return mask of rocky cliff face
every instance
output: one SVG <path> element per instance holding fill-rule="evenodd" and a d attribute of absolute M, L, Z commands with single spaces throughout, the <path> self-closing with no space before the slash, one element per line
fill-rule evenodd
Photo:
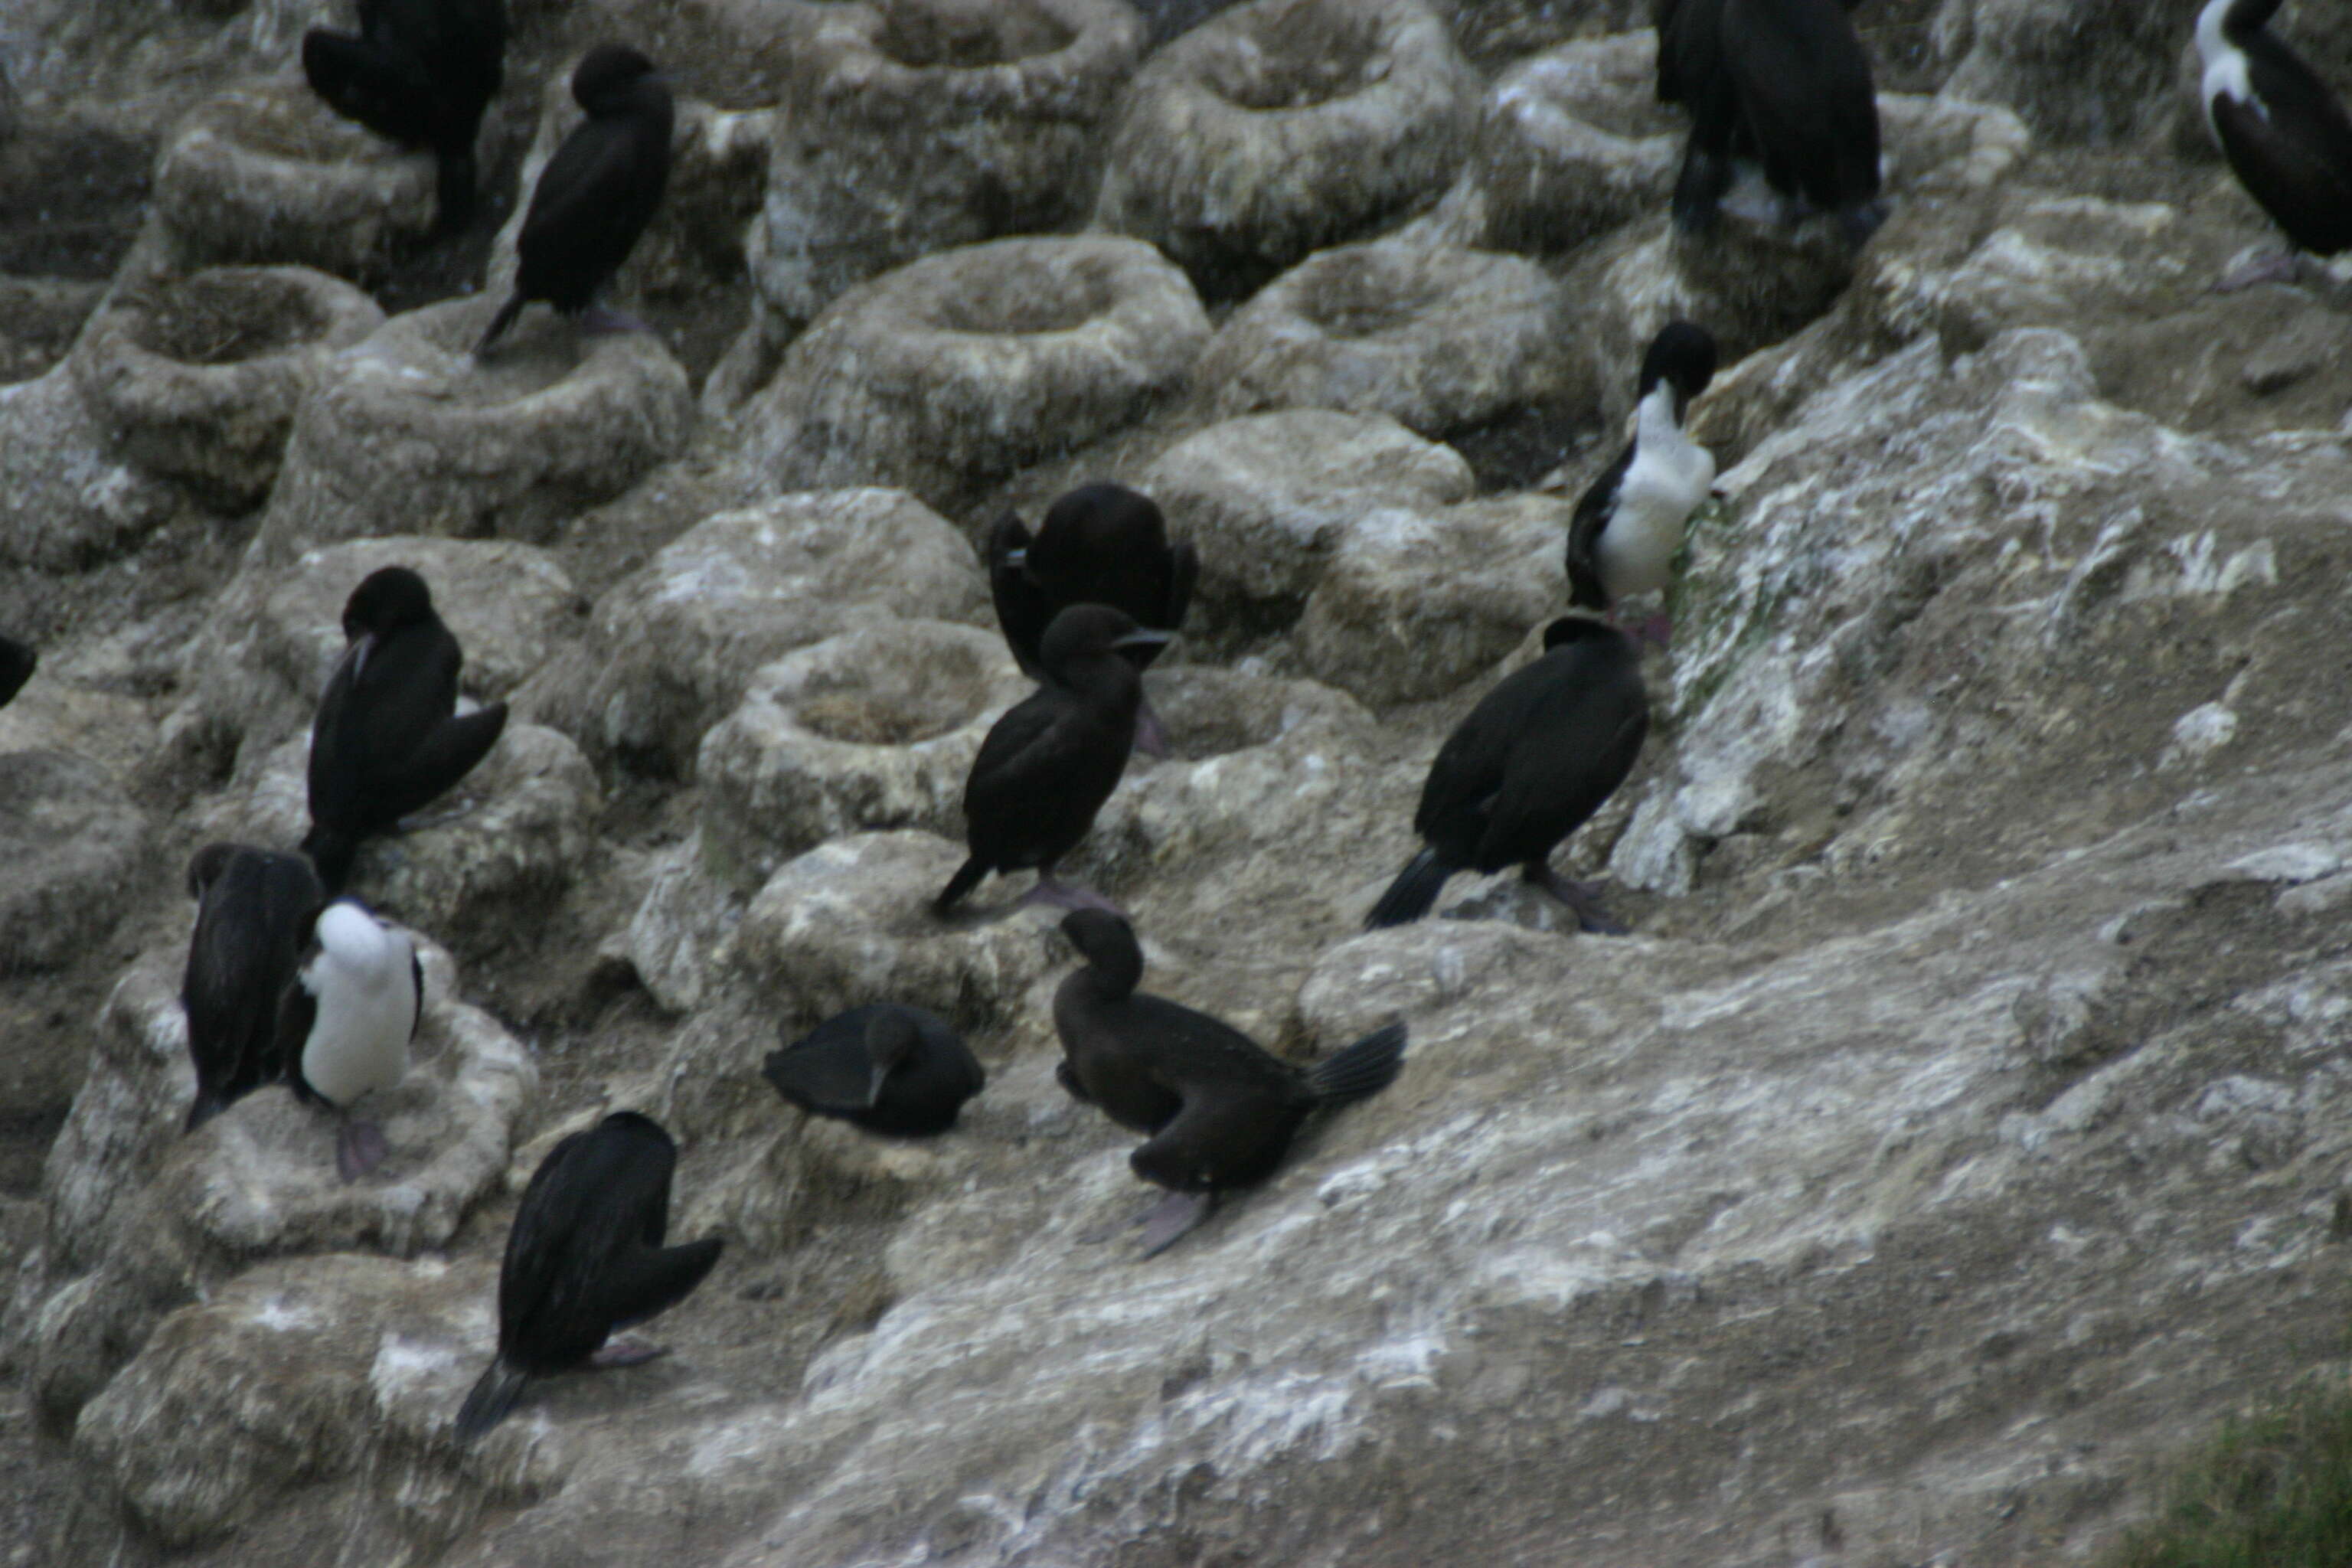
<path fill-rule="evenodd" d="M 430 169 L 321 115 L 289 65 L 310 4 L 38 0 L 0 39 L 0 628 L 41 645 L 41 672 L 0 718 L 1 1542 L 17 1562 L 268 1565 L 1322 1563 L 2038 1564 L 2088 1558 L 2149 1502 L 2149 1469 L 2248 1397 L 2343 1353 L 2352 1151 L 2352 762 L 2345 698 L 2352 318 L 2336 282 L 2210 291 L 2269 226 L 2208 149 L 2184 83 L 2190 0 L 1873 0 L 1857 18 L 1879 68 L 1892 217 L 1864 251 L 1731 211 L 1709 245 L 1668 233 L 1679 121 L 1652 101 L 1646 8 L 1612 0 L 1119 0 L 511 3 L 518 34 L 473 231 L 422 245 Z M 961 858 L 960 781 L 985 725 L 1026 689 L 994 634 L 974 543 L 993 516 L 1106 476 L 1154 494 L 1203 563 L 1192 625 L 1148 679 L 1173 754 L 1134 763 L 1073 868 L 1135 914 L 1154 988 L 1307 1059 L 1401 1016 L 1412 1045 L 1395 1088 L 1312 1129 L 1277 1177 L 1148 1264 L 1125 1242 L 1131 1141 L 1058 1088 L 1048 997 L 1076 959 L 1042 913 L 939 923 L 923 907 Z M 377 1177 L 336 1184 L 325 1124 L 271 1089 L 185 1137 L 184 861 L 207 837 L 298 838 L 304 739 L 349 587 L 389 561 L 418 566 L 467 651 L 467 692 L 516 716 L 452 809 L 367 850 L 358 887 L 427 939 L 429 1010 Z M 1641 343 L 1671 314 L 1706 321 L 1730 352 L 1695 422 L 1722 467 L 1649 668 L 1657 719 L 1636 775 L 1559 862 L 1611 879 L 1630 938 L 1587 937 L 1514 878 L 1457 879 L 1436 920 L 1365 936 L 1434 746 L 1563 605 L 1566 515 L 1621 440 Z M 551 1381 L 472 1451 L 450 1426 L 492 1345 L 495 1273 L 515 1196 L 553 1140 L 621 1107 L 655 1114 L 681 1140 L 674 1234 L 730 1239 L 650 1367 Z M 673 198 L 618 289 L 657 332 L 587 340 L 536 314 L 488 371 L 462 359 L 510 258 L 517 185 L 568 122 L 563 71 L 605 35 L 663 59 L 682 94 Z M 779 1035 L 883 997 L 954 1017 L 991 1075 L 954 1135 L 895 1145 L 791 1111 L 756 1073 Z M 2352 26 L 2308 3 L 2275 23 L 2335 81 L 2352 85 Z"/>

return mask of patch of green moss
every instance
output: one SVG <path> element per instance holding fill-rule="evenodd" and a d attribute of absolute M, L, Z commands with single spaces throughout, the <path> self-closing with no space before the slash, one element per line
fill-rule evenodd
<path fill-rule="evenodd" d="M 2160 1513 L 2131 1533 L 2105 1561 L 2105 1568 L 2340 1568 L 2352 1563 L 2352 1386 L 2334 1378 L 2325 1384 L 2308 1386 L 2252 1415 L 2229 1422 L 2209 1448 L 2184 1466 L 2168 1487 Z"/>

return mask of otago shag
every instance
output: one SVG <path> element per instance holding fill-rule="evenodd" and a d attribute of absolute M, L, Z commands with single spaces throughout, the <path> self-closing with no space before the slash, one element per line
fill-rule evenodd
<path fill-rule="evenodd" d="M 1080 910 L 1066 916 L 1061 928 L 1087 963 L 1063 981 L 1055 997 L 1054 1016 L 1066 1056 L 1056 1073 L 1073 1097 L 1097 1106 L 1120 1125 L 1152 1136 L 1129 1157 L 1135 1173 L 1171 1193 L 1147 1217 L 1142 1256 L 1150 1258 L 1207 1218 L 1222 1192 L 1265 1182 L 1279 1165 L 1297 1129 L 1311 1112 L 1345 1106 L 1384 1090 L 1399 1073 L 1407 1037 L 1403 1024 L 1391 1024 L 1306 1070 L 1271 1055 L 1246 1036 L 1212 1016 L 1137 990 L 1144 961 L 1132 929 L 1123 918 L 1097 910 Z"/>
<path fill-rule="evenodd" d="M 1427 913 L 1450 876 L 1465 868 L 1489 874 L 1517 863 L 1528 880 L 1563 900 L 1588 931 L 1622 932 L 1588 890 L 1551 871 L 1546 862 L 1553 848 L 1591 817 L 1628 776 L 1647 731 L 1648 705 L 1634 645 L 1612 626 L 1581 617 L 1563 617 L 1546 629 L 1546 653 L 1496 685 L 1458 725 L 1433 762 L 1413 824 L 1426 846 L 1395 879 L 1366 921 L 1372 929 L 1410 922 Z"/>
<path fill-rule="evenodd" d="M 373 1168 L 386 1152 L 383 1135 L 375 1124 L 351 1114 L 357 1101 L 370 1092 L 394 1089 L 406 1074 L 410 1047 L 422 1017 L 423 975 L 414 944 L 406 935 L 385 925 L 355 899 L 337 899 L 316 916 L 311 945 L 282 997 L 276 1030 L 277 1046 L 289 1056 L 297 1097 L 338 1111 L 338 1173 L 349 1183 Z"/>
<path fill-rule="evenodd" d="M 314 28 L 303 37 L 302 63 L 310 86 L 334 111 L 404 147 L 431 149 L 437 163 L 436 224 L 444 232 L 461 228 L 470 220 L 476 199 L 476 143 L 481 118 L 500 88 L 508 25 L 502 0 L 360 0 L 358 36 Z"/>
<path fill-rule="evenodd" d="M 497 1358 L 472 1389 L 456 1421 L 457 1439 L 467 1444 L 493 1427 L 509 1412 L 529 1380 L 583 1366 L 604 1368 L 636 1364 L 663 1352 L 650 1344 L 607 1339 L 679 1303 L 699 1285 L 719 1258 L 724 1241 L 715 1237 L 676 1247 L 664 1246 L 676 1150 L 668 1132 L 647 1117 L 625 1110 L 560 1141 L 543 1160 L 523 1194 L 509 1236 L 498 1293 L 499 1326 Z"/>
<path fill-rule="evenodd" d="M 2210 128 L 2240 183 L 2300 250 L 2330 258 L 2352 247 L 2352 118 L 2316 74 L 2266 26 L 2282 0 L 2210 0 L 2198 17 L 2196 39 L 2203 68 L 2201 95 Z M 2293 276 L 2294 261 L 2290 256 L 2264 262 L 2224 279 L 2224 289 Z"/>
<path fill-rule="evenodd" d="M 986 1075 L 959 1035 L 944 1019 L 921 1009 L 892 1004 L 875 1004 L 846 1010 L 764 1058 L 763 1075 L 785 1100 L 811 1113 L 844 1120 L 871 1131 L 894 1136 L 930 1136 L 953 1127 L 963 1103 L 983 1089 Z"/>
<path fill-rule="evenodd" d="M 279 1041 L 277 1033 L 281 1000 L 298 973 L 326 894 L 308 858 L 215 842 L 199 849 L 187 867 L 187 889 L 200 906 L 186 963 L 182 994 L 197 1088 L 185 1125 L 192 1131 L 252 1090 L 288 1077 L 287 1050 L 301 1042 Z"/>
<path fill-rule="evenodd" d="M 1712 453 L 1690 440 L 1683 426 L 1688 405 L 1712 380 L 1717 350 L 1710 333 L 1693 323 L 1676 320 L 1663 329 L 1649 347 L 1641 368 L 1633 438 L 1581 497 L 1571 522 L 1566 559 L 1573 605 L 1580 608 L 1607 612 L 1621 599 L 1664 589 L 1691 514 L 1707 499 L 1716 471 Z M 1664 641 L 1663 616 L 1655 635 Z"/>

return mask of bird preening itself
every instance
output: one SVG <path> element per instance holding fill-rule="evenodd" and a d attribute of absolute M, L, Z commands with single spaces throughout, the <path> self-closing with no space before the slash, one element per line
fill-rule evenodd
<path fill-rule="evenodd" d="M 1687 233 L 1705 233 L 1713 227 L 1739 159 L 1754 160 L 1792 218 L 1814 212 L 1835 214 L 1849 240 L 1859 247 L 1882 223 L 1879 126 L 1870 62 L 1842 0 L 1658 0 L 1657 96 L 1687 106 L 1693 121 L 1672 203 L 1675 220 Z"/>
<path fill-rule="evenodd" d="M 1571 521 L 1566 556 L 1572 604 L 1580 608 L 1609 612 L 1619 600 L 1664 589 L 1691 515 L 1708 499 L 1716 472 L 1712 453 L 1692 441 L 1684 429 L 1689 405 L 1712 381 L 1717 361 L 1717 342 L 1704 327 L 1676 320 L 1659 331 L 1645 353 L 1639 377 L 1633 435 L 1612 464 L 1583 492 Z M 1653 635 L 1665 641 L 1662 615 Z"/>
<path fill-rule="evenodd" d="M 302 65 L 310 88 L 336 112 L 406 148 L 428 148 L 436 159 L 436 227 L 445 232 L 465 227 L 476 208 L 476 143 L 482 116 L 501 86 L 508 23 L 502 0 L 360 0 L 357 36 L 314 27 L 302 39 Z"/>
<path fill-rule="evenodd" d="M 877 1004 L 851 1008 L 765 1058 L 762 1074 L 786 1100 L 813 1114 L 842 1120 L 870 1131 L 892 1136 L 922 1137 L 944 1132 L 954 1125 L 963 1103 L 983 1089 L 986 1075 L 963 1041 L 948 1021 L 922 1009 L 892 1004 Z"/>
<path fill-rule="evenodd" d="M 355 1181 L 380 1163 L 387 1151 L 382 1129 L 353 1112 L 363 1096 L 396 1088 L 407 1072 L 410 1047 L 423 1016 L 423 973 L 414 943 L 406 935 L 384 924 L 356 900 L 338 899 L 327 904 L 315 920 L 311 944 L 282 997 L 276 1033 L 278 1047 L 288 1053 L 297 1098 L 325 1106 L 338 1114 L 337 1164 L 343 1181 Z"/>
<path fill-rule="evenodd" d="M 1197 577 L 1198 556 L 1188 541 L 1170 542 L 1161 510 L 1150 498 L 1120 485 L 1098 481 L 1067 491 L 1048 508 L 1034 537 L 1017 514 L 1008 512 L 994 524 L 987 540 L 986 557 L 994 607 L 1009 646 L 1025 674 L 1040 673 L 1042 636 L 1056 612 L 1076 604 L 1108 605 L 1127 614 L 1141 627 L 1180 632 Z M 1151 754 L 1165 754 L 1166 738 L 1147 700 L 1139 715 L 1137 748 Z M 1139 671 L 1149 668 L 1166 645 L 1148 643 L 1122 650 Z"/>
<path fill-rule="evenodd" d="M 1528 880 L 1566 903 L 1586 931 L 1622 933 L 1591 891 L 1549 868 L 1551 851 L 1600 808 L 1629 774 L 1648 731 L 1649 710 L 1636 648 L 1624 634 L 1599 621 L 1570 616 L 1546 628 L 1544 655 L 1505 679 L 1482 699 L 1449 736 L 1431 766 L 1413 823 L 1425 845 L 1380 898 L 1365 922 L 1371 929 L 1406 923 L 1424 916 L 1451 876 L 1463 869 L 1492 873 L 1517 864 Z"/>
<path fill-rule="evenodd" d="M 677 1246 L 665 1246 L 676 1146 L 668 1132 L 646 1115 L 623 1110 L 558 1142 L 541 1163 L 523 1194 L 509 1232 L 498 1286 L 498 1354 L 467 1397 L 455 1424 L 457 1441 L 469 1444 L 507 1416 L 530 1379 L 584 1367 L 605 1369 L 640 1363 L 662 1353 L 658 1347 L 611 1337 L 683 1301 L 713 1268 L 724 1244 L 718 1237 Z"/>
<path fill-rule="evenodd" d="M 192 1131 L 251 1091 L 288 1077 L 288 1049 L 301 1043 L 279 1040 L 280 1003 L 295 979 L 327 895 L 307 857 L 215 842 L 198 850 L 187 867 L 187 889 L 199 906 L 181 991 L 197 1090 L 184 1127 Z"/>
<path fill-rule="evenodd" d="M 1169 1196 L 1143 1217 L 1142 1257 L 1153 1257 L 1208 1217 L 1223 1193 L 1265 1182 L 1279 1166 L 1299 1128 L 1311 1113 L 1352 1104 L 1386 1089 L 1399 1072 L 1407 1039 L 1402 1023 L 1388 1025 L 1307 1069 L 1275 1057 L 1241 1032 L 1208 1015 L 1139 991 L 1144 958 L 1129 922 L 1106 910 L 1079 910 L 1064 918 L 1061 930 L 1087 963 L 1061 982 L 1054 1000 L 1055 1022 L 1065 1053 L 1056 1076 L 1074 1098 L 1096 1106 L 1121 1126 L 1151 1135 L 1129 1158 L 1135 1174 L 1169 1190 Z"/>
<path fill-rule="evenodd" d="M 1139 673 L 1124 653 L 1167 642 L 1170 633 L 1139 627 L 1127 614 L 1107 605 L 1087 604 L 1067 607 L 1056 613 L 1040 641 L 1041 688 L 1001 717 L 987 733 L 968 775 L 963 799 L 969 857 L 934 902 L 934 910 L 945 914 L 991 872 L 1034 868 L 1040 879 L 1024 901 L 1103 906 L 1099 896 L 1058 882 L 1054 868 L 1080 842 L 1120 779 L 1133 748 L 1141 689 Z"/>
<path fill-rule="evenodd" d="M 2208 122 L 2235 176 L 2298 250 L 2330 258 L 2352 247 L 2352 123 L 2342 103 L 2305 61 L 2266 26 L 2283 0 L 2210 0 L 2199 16 L 2195 36 L 2202 68 L 2200 93 Z M 2225 289 L 2293 276 L 2296 261 L 2291 253 L 2236 272 L 2221 282 Z"/>
<path fill-rule="evenodd" d="M 348 646 L 323 694 L 314 721 L 308 767 L 308 802 L 312 825 L 303 843 L 330 894 L 341 891 L 361 839 L 390 829 L 450 789 L 479 763 L 501 734 L 508 711 L 501 701 L 459 715 L 457 707 L 463 652 L 435 610 L 425 581 L 409 568 L 392 566 L 372 573 L 351 595 L 341 617 Z"/>
<path fill-rule="evenodd" d="M 653 218 L 664 194 L 670 163 L 674 111 L 671 90 L 650 59 L 634 48 L 607 43 L 591 50 L 573 71 L 571 90 L 587 117 L 562 142 L 539 175 L 517 243 L 517 270 L 511 292 L 492 320 L 474 353 L 486 353 L 531 300 L 544 301 L 566 316 L 579 316 L 619 269 Z"/>

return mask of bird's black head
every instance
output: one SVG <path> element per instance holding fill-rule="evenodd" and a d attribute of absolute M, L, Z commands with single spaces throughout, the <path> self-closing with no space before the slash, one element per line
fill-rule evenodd
<path fill-rule="evenodd" d="M 390 565 L 369 574 L 353 591 L 346 602 L 341 623 L 348 639 L 369 634 L 384 635 L 401 627 L 429 620 L 434 615 L 429 591 L 420 574 L 406 567 Z"/>
<path fill-rule="evenodd" d="M 243 847 L 225 841 L 205 845 L 191 858 L 186 871 L 186 880 L 189 896 L 200 901 L 212 882 L 218 878 Z"/>
<path fill-rule="evenodd" d="M 1063 557 L 1166 551 L 1166 525 L 1160 509 L 1147 495 L 1112 482 L 1094 482 L 1074 489 L 1055 500 L 1046 511 L 1028 557 L 1029 570 L 1041 581 L 1050 580 L 1065 564 Z"/>
<path fill-rule="evenodd" d="M 1717 350 L 1715 339 L 1706 329 L 1690 321 L 1678 320 L 1669 322 L 1653 341 L 1643 358 L 1637 395 L 1644 397 L 1662 382 L 1673 386 L 1678 395 L 1678 412 L 1709 385 L 1717 368 Z"/>
<path fill-rule="evenodd" d="M 1546 652 L 1575 644 L 1592 644 L 1624 643 L 1624 634 L 1606 622 L 1588 616 L 1569 616 L 1557 618 L 1546 627 L 1543 640 Z"/>
<path fill-rule="evenodd" d="M 902 1006 L 886 1005 L 876 1007 L 866 1021 L 864 1040 L 870 1060 L 885 1072 L 893 1070 L 914 1052 L 919 1041 L 920 1025 L 918 1016 Z"/>
<path fill-rule="evenodd" d="M 1140 947 L 1130 924 L 1125 918 L 1102 909 L 1083 908 L 1067 914 L 1061 923 L 1061 931 L 1077 951 L 1094 967 L 1121 978 L 1130 989 L 1140 974 L 1143 962 Z"/>
<path fill-rule="evenodd" d="M 599 1124 L 599 1130 L 628 1134 L 658 1142 L 663 1147 L 674 1149 L 675 1145 L 670 1134 L 657 1121 L 637 1111 L 623 1110 L 608 1114 Z"/>
<path fill-rule="evenodd" d="M 1050 677 L 1068 681 L 1067 672 L 1076 665 L 1123 647 L 1150 646 L 1168 641 L 1171 634 L 1141 628 L 1125 612 L 1102 605 L 1084 604 L 1068 605 L 1057 612 L 1044 632 L 1039 649 L 1040 663 Z"/>
<path fill-rule="evenodd" d="M 591 115 L 617 111 L 629 106 L 634 90 L 646 79 L 656 75 L 655 64 L 638 50 L 625 45 L 604 44 L 593 48 L 576 67 L 572 79 L 572 97 Z"/>

